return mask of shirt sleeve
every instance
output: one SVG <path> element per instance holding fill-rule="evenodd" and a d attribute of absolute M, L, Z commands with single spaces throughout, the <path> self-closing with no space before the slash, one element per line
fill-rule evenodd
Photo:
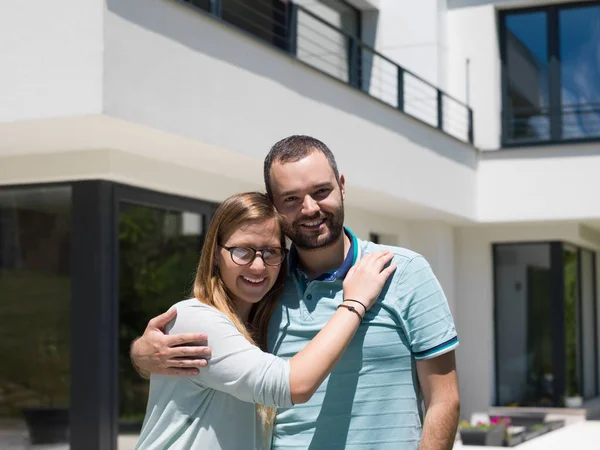
<path fill-rule="evenodd" d="M 243 401 L 277 407 L 292 407 L 290 384 L 290 366 L 289 361 L 264 352 L 247 340 L 224 314 L 199 303 L 179 306 L 177 315 L 167 334 L 192 333 L 201 332 L 207 334 L 212 354 L 208 366 L 199 369 L 199 374 L 191 378 L 192 381 L 206 388 L 210 388 L 230 394 Z"/>
<path fill-rule="evenodd" d="M 420 360 L 430 359 L 452 350 L 458 346 L 458 339 L 452 315 L 445 295 L 440 284 L 427 261 L 420 255 L 412 258 L 406 265 L 403 271 L 398 278 L 396 288 L 400 319 L 408 339 L 411 350 L 415 359 Z"/>

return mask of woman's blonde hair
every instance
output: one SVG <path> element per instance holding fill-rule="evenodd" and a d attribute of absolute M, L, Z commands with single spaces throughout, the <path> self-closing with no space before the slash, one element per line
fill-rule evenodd
<path fill-rule="evenodd" d="M 259 303 L 254 304 L 250 314 L 249 324 L 244 324 L 237 315 L 231 295 L 221 278 L 216 259 L 218 248 L 225 238 L 233 233 L 247 221 L 272 219 L 276 221 L 279 231 L 280 246 L 285 248 L 285 238 L 280 215 L 266 195 L 256 192 L 249 192 L 234 195 L 228 198 L 217 208 L 209 226 L 203 246 L 196 274 L 193 291 L 196 299 L 203 303 L 211 306 L 226 314 L 236 327 L 250 342 L 267 352 L 267 329 L 270 318 L 275 308 L 284 284 L 287 271 L 287 260 L 282 261 L 278 277 L 274 285 Z M 267 428 L 272 424 L 275 414 L 275 409 L 257 405 L 258 411 Z"/>

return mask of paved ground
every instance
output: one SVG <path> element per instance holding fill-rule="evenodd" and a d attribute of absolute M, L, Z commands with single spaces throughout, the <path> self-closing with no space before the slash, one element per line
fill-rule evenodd
<path fill-rule="evenodd" d="M 519 450 L 598 450 L 600 446 L 600 421 L 589 421 L 567 426 L 515 447 Z M 21 433 L 9 433 L 4 431 L 0 433 L 0 449 L 5 450 L 70 450 L 68 445 L 31 446 L 27 444 L 26 436 Z M 121 435 L 119 439 L 118 450 L 133 450 L 138 436 L 133 435 Z M 458 450 L 489 450 L 500 447 L 463 446 L 458 442 L 453 449 Z"/>
<path fill-rule="evenodd" d="M 600 449 L 600 421 L 588 421 L 575 424 L 559 429 L 537 438 L 514 447 L 519 450 L 596 450 Z M 506 447 L 465 446 L 457 442 L 454 448 L 456 450 L 460 449 L 467 450 L 489 450 L 495 448 L 501 449 Z"/>

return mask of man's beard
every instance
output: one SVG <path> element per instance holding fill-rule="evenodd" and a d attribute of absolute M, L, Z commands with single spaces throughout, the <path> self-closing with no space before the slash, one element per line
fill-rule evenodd
<path fill-rule="evenodd" d="M 296 246 L 298 248 L 304 250 L 312 250 L 329 246 L 336 242 L 339 238 L 343 231 L 344 219 L 344 207 L 342 203 L 341 206 L 333 213 L 325 213 L 325 219 L 327 223 L 328 232 L 325 236 L 321 234 L 317 234 L 303 229 L 301 222 L 309 222 L 312 220 L 317 220 L 321 218 L 321 214 L 318 214 L 313 217 L 303 217 L 295 221 L 290 225 L 284 224 L 284 232 Z"/>

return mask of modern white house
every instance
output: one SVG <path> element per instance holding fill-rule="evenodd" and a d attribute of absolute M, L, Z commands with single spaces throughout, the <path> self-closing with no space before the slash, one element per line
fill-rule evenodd
<path fill-rule="evenodd" d="M 68 411 L 71 449 L 115 450 L 119 433 L 135 430 L 145 411 L 147 384 L 134 373 L 128 360 L 129 342 L 143 331 L 148 319 L 187 295 L 207 225 L 217 204 L 235 191 L 263 190 L 262 161 L 272 144 L 290 134 L 309 134 L 327 143 L 347 181 L 346 224 L 361 238 L 407 247 L 427 257 L 447 294 L 461 340 L 457 353 L 463 417 L 497 406 L 562 407 L 566 398 L 582 397 L 584 408 L 600 398 L 600 309 L 598 301 L 600 221 L 600 1 L 500 0 L 34 0 L 0 3 L 0 449 L 28 439 L 23 417 L 46 424 Z"/>

